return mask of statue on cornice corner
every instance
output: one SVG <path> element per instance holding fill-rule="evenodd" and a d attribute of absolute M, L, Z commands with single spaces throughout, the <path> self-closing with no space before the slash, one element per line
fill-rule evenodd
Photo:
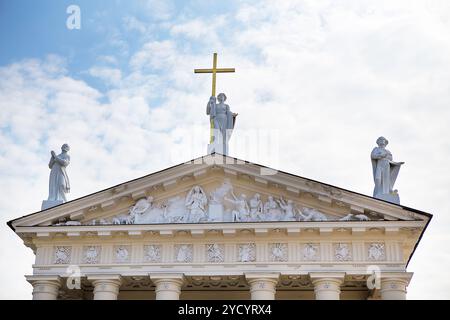
<path fill-rule="evenodd" d="M 51 151 L 51 157 L 48 165 L 50 169 L 49 184 L 49 194 L 48 199 L 42 202 L 41 210 L 56 206 L 61 204 L 67 202 L 66 196 L 65 194 L 70 192 L 70 185 L 68 176 L 66 171 L 66 167 L 70 164 L 70 156 L 67 154 L 70 149 L 69 144 L 63 144 L 61 148 L 62 152 L 58 155 L 53 151 Z"/>
<path fill-rule="evenodd" d="M 375 187 L 374 188 L 373 197 L 379 199 L 398 204 L 400 204 L 400 200 L 398 191 L 393 189 L 396 180 L 401 166 L 405 162 L 394 162 L 392 154 L 386 147 L 388 143 L 387 139 L 381 136 L 376 141 L 378 146 L 373 149 L 371 153 L 371 157 Z"/>

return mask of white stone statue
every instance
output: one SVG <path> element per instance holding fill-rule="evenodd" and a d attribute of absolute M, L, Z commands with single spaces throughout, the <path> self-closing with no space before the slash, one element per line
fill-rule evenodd
<path fill-rule="evenodd" d="M 246 199 L 246 195 L 244 194 L 240 194 L 242 195 L 238 198 L 236 197 L 232 191 L 231 194 L 235 200 L 227 198 L 224 199 L 234 204 L 235 208 L 232 212 L 233 217 L 233 221 L 241 222 L 245 222 L 250 221 L 250 210 Z"/>
<path fill-rule="evenodd" d="M 187 209 L 189 213 L 188 220 L 190 222 L 197 223 L 201 221 L 205 221 L 207 218 L 206 211 L 207 199 L 206 194 L 203 189 L 199 186 L 194 186 L 187 195 L 185 203 Z"/>
<path fill-rule="evenodd" d="M 281 196 L 280 200 L 277 201 L 279 205 L 283 211 L 283 215 L 282 220 L 285 221 L 295 221 L 296 219 L 296 213 L 293 201 L 291 200 L 289 200 L 285 201 Z"/>
<path fill-rule="evenodd" d="M 252 221 L 263 221 L 264 219 L 264 215 L 263 204 L 261 200 L 260 194 L 256 193 L 253 197 L 249 202 L 250 210 L 250 217 Z"/>
<path fill-rule="evenodd" d="M 264 205 L 264 211 L 266 218 L 267 221 L 278 221 L 282 219 L 282 214 L 281 209 L 278 204 L 274 199 L 272 196 L 268 196 L 268 200 L 267 201 Z"/>
<path fill-rule="evenodd" d="M 206 109 L 206 114 L 210 116 L 210 120 L 213 127 L 213 136 L 208 152 L 209 153 L 215 152 L 226 155 L 228 154 L 228 140 L 230 139 L 233 128 L 234 128 L 235 118 L 237 115 L 231 112 L 229 105 L 225 104 L 227 98 L 224 93 L 220 93 L 217 97 L 217 102 L 215 97 L 211 96 Z"/>
<path fill-rule="evenodd" d="M 51 158 L 48 165 L 51 170 L 49 180 L 49 194 L 48 199 L 43 201 L 41 209 L 43 210 L 63 203 L 67 201 L 65 194 L 70 191 L 70 185 L 68 176 L 66 171 L 66 167 L 70 164 L 70 156 L 67 154 L 70 149 L 69 144 L 63 144 L 61 148 L 62 152 L 58 155 L 53 151 L 51 151 Z"/>
<path fill-rule="evenodd" d="M 301 217 L 303 221 L 326 221 L 328 220 L 325 214 L 324 214 L 313 208 L 302 207 L 301 211 L 298 212 Z"/>
<path fill-rule="evenodd" d="M 394 162 L 391 152 L 385 148 L 389 142 L 385 137 L 379 137 L 376 142 L 379 147 L 375 147 L 371 153 L 371 158 L 373 170 L 373 176 L 375 185 L 373 195 L 376 198 L 400 204 L 399 197 L 397 190 L 392 190 L 398 175 L 401 166 L 405 162 Z"/>

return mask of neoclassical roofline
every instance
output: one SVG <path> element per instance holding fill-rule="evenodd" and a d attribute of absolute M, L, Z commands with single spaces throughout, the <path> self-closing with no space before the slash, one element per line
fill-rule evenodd
<path fill-rule="evenodd" d="M 356 212 L 366 209 L 387 212 L 397 218 L 404 216 L 406 210 L 413 220 L 415 219 L 430 220 L 433 215 L 426 212 L 374 198 L 370 196 L 293 174 L 229 156 L 215 153 L 204 156 L 134 179 L 119 184 L 79 198 L 75 199 L 54 207 L 39 211 L 8 221 L 7 225 L 14 231 L 18 223 L 30 220 L 37 215 L 54 216 L 60 214 L 69 214 L 71 218 L 76 217 L 81 205 L 82 211 L 94 205 L 99 205 L 103 208 L 111 205 L 111 203 L 102 202 L 102 197 L 117 198 L 128 194 L 134 199 L 142 198 L 142 193 L 138 190 L 152 178 L 151 184 L 169 187 L 174 184 L 182 176 L 191 175 L 195 177 L 204 174 L 205 170 L 213 166 L 223 167 L 226 174 L 235 175 L 253 176 L 256 182 L 263 185 L 273 184 L 278 185 L 283 185 L 286 189 L 294 194 L 305 193 L 311 193 L 321 201 L 328 202 L 345 203 Z M 273 175 L 261 175 L 261 172 L 273 172 Z"/>

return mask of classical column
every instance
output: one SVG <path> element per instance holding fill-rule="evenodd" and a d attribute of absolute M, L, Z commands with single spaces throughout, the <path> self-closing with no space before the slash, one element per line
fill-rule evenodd
<path fill-rule="evenodd" d="M 61 286 L 61 278 L 58 276 L 45 276 L 36 275 L 32 276 L 26 276 L 26 280 L 33 286 L 33 291 L 32 295 L 34 300 L 56 300 L 58 296 L 59 290 Z"/>
<path fill-rule="evenodd" d="M 310 273 L 310 277 L 313 285 L 314 285 L 314 289 L 315 295 L 316 300 L 340 300 L 340 291 L 341 293 L 340 287 L 344 281 L 345 273 Z"/>
<path fill-rule="evenodd" d="M 406 289 L 412 277 L 413 273 L 409 273 L 403 272 L 405 273 L 381 273 L 381 287 L 380 292 L 382 300 L 406 300 L 406 294 L 407 290 Z"/>
<path fill-rule="evenodd" d="M 94 286 L 94 300 L 117 300 L 121 283 L 122 283 L 122 279 L 120 275 L 94 275 L 86 277 Z"/>
<path fill-rule="evenodd" d="M 184 282 L 184 274 L 151 274 L 150 277 L 156 287 L 155 291 L 156 295 L 156 300 L 179 300 L 181 292 L 181 288 Z"/>
<path fill-rule="evenodd" d="M 279 278 L 279 273 L 246 273 L 245 276 L 247 282 L 250 286 L 251 300 L 275 300 L 276 286 L 278 282 Z"/>

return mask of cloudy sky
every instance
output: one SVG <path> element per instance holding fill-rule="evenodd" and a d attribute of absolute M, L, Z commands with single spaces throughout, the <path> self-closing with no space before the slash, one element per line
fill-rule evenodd
<path fill-rule="evenodd" d="M 96 0 L 47 1 L 0 0 L 0 284 L 0 298 L 31 299 L 31 288 L 23 276 L 32 273 L 33 254 L 6 225 L 7 221 L 39 210 L 42 200 L 47 198 L 50 150 L 58 151 L 62 143 L 70 143 L 72 161 L 68 169 L 71 188 L 70 200 L 205 154 L 208 137 L 208 118 L 204 111 L 211 91 L 210 76 L 193 74 L 193 68 L 211 67 L 213 52 L 219 52 L 219 66 L 236 68 L 236 73 L 218 75 L 218 92 L 226 92 L 231 109 L 239 114 L 231 155 L 370 195 L 373 189 L 370 154 L 378 135 L 387 136 L 394 160 L 405 161 L 396 184 L 403 204 L 435 215 L 408 269 L 415 273 L 408 292 L 410 299 L 450 298 L 450 251 L 450 217 L 449 206 L 450 184 L 450 1 L 395 1 L 220 1 Z M 81 8 L 81 29 L 68 30 L 66 9 L 73 3 Z M 258 150 L 250 152 L 241 143 L 244 137 L 259 137 Z"/>

